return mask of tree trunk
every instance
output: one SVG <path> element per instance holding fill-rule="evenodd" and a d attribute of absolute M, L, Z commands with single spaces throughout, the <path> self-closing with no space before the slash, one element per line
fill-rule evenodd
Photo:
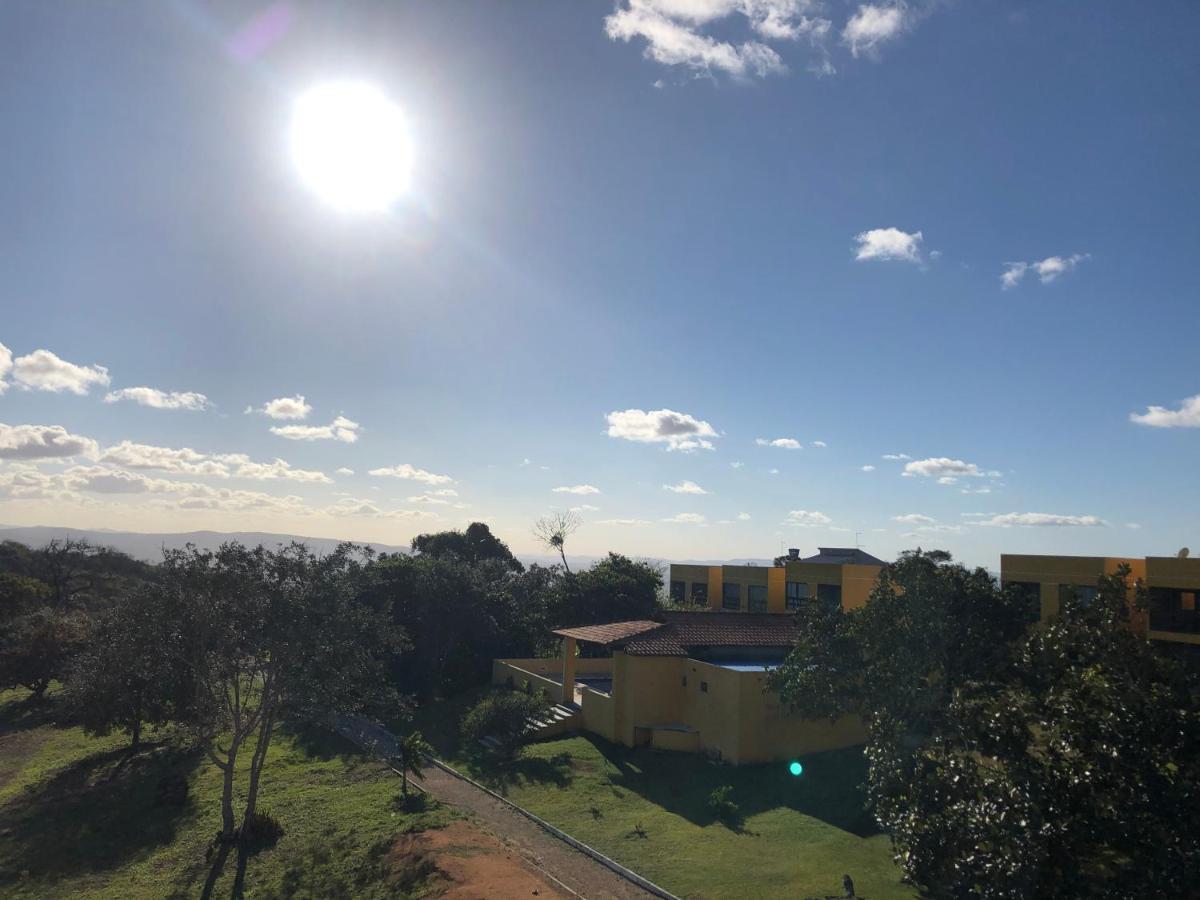
<path fill-rule="evenodd" d="M 142 722 L 140 717 L 134 719 L 131 735 L 131 753 L 136 753 L 140 745 Z"/>
<path fill-rule="evenodd" d="M 223 765 L 223 781 L 221 806 L 222 810 L 222 838 L 226 841 L 232 840 L 235 830 L 235 821 L 233 809 L 233 788 L 235 765 L 241 737 L 235 735 L 231 742 L 226 761 Z"/>
<path fill-rule="evenodd" d="M 249 785 L 243 820 L 243 832 L 255 813 L 261 773 L 272 736 L 275 714 L 271 711 L 263 715 L 257 741 L 251 763 Z"/>
<path fill-rule="evenodd" d="M 567 563 L 565 555 L 565 546 L 560 546 L 559 548 L 565 571 L 568 575 L 572 574 Z"/>

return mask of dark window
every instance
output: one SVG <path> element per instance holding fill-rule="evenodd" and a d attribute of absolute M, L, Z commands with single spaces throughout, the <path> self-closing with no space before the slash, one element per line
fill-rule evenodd
<path fill-rule="evenodd" d="M 732 583 L 724 582 L 722 590 L 722 608 L 729 610 L 738 610 L 741 606 L 741 585 L 736 583 Z"/>
<path fill-rule="evenodd" d="M 670 596 L 672 601 L 678 604 L 683 604 L 685 600 L 686 582 L 672 580 L 670 583 Z"/>
<path fill-rule="evenodd" d="M 707 588 L 707 583 L 699 583 L 693 582 L 691 588 L 691 595 L 692 603 L 696 605 L 708 605 Z"/>
<path fill-rule="evenodd" d="M 1087 608 L 1097 596 L 1098 588 L 1094 586 L 1059 584 L 1059 596 L 1060 608 L 1073 597 L 1083 608 Z"/>
<path fill-rule="evenodd" d="M 767 612 L 768 606 L 768 590 L 766 586 L 758 585 L 751 585 L 747 587 L 748 597 L 748 611 L 754 613 L 763 613 Z"/>
<path fill-rule="evenodd" d="M 1191 633 L 1200 632 L 1200 613 L 1197 609 L 1197 595 L 1200 589 L 1186 590 L 1153 587 L 1149 591 L 1149 626 L 1151 630 Z M 1200 653 L 1200 646 L 1195 652 Z"/>
<path fill-rule="evenodd" d="M 705 681 L 700 681 L 700 691 L 706 693 L 708 692 L 708 683 Z"/>
<path fill-rule="evenodd" d="M 688 681 L 687 676 L 685 675 L 683 676 L 682 677 L 682 685 L 683 687 L 687 687 Z"/>
<path fill-rule="evenodd" d="M 841 604 L 842 590 L 841 585 L 822 584 L 818 584 L 817 589 L 817 600 L 824 608 L 829 609 L 840 608 Z"/>
<path fill-rule="evenodd" d="M 808 587 L 807 583 L 790 581 L 786 583 L 786 608 L 790 610 L 797 610 L 801 608 L 803 600 L 807 599 L 808 595 Z"/>

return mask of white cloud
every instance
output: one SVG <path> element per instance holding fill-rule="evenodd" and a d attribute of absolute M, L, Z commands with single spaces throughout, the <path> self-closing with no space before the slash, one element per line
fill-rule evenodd
<path fill-rule="evenodd" d="M 818 511 L 796 510 L 791 510 L 787 514 L 783 524 L 787 526 L 802 527 L 818 527 L 832 525 L 832 520 L 826 515 Z"/>
<path fill-rule="evenodd" d="M 960 491 L 963 494 L 989 494 L 993 491 L 991 487 L 987 485 L 976 488 L 963 487 Z"/>
<path fill-rule="evenodd" d="M 893 521 L 913 525 L 920 525 L 924 524 L 931 525 L 937 522 L 934 518 L 922 514 L 910 513 L 911 514 L 898 515 L 892 517 Z"/>
<path fill-rule="evenodd" d="M 176 473 L 223 478 L 240 478 L 259 481 L 282 480 L 312 483 L 330 483 L 331 479 L 321 471 L 294 468 L 285 460 L 278 458 L 266 463 L 253 461 L 248 455 L 239 453 L 211 454 L 200 453 L 190 448 L 171 448 L 135 443 L 127 440 L 106 449 L 99 461 L 135 470 L 155 470 Z"/>
<path fill-rule="evenodd" d="M 685 480 L 673 485 L 664 484 L 662 489 L 679 494 L 706 495 L 708 492 L 694 482 L 689 480 Z"/>
<path fill-rule="evenodd" d="M 407 498 L 408 502 L 414 503 L 434 505 L 450 505 L 451 501 L 440 497 L 433 496 L 429 494 L 421 494 L 423 495 L 410 496 Z"/>
<path fill-rule="evenodd" d="M 93 458 L 98 454 L 99 448 L 95 440 L 69 433 L 62 426 L 34 425 L 10 426 L 0 422 L 0 459 L 23 460 L 66 458 L 79 456 Z"/>
<path fill-rule="evenodd" d="M 667 409 L 660 409 L 647 412 L 639 408 L 607 413 L 608 436 L 642 443 L 665 443 L 668 450 L 691 452 L 697 449 L 713 450 L 713 445 L 707 438 L 718 437 L 717 432 L 709 423 L 687 414 Z"/>
<path fill-rule="evenodd" d="M 859 261 L 879 260 L 883 261 L 896 260 L 918 263 L 922 262 L 920 250 L 923 237 L 922 231 L 908 233 L 893 227 L 868 230 L 860 233 L 855 238 L 858 244 L 855 258 Z"/>
<path fill-rule="evenodd" d="M 352 476 L 356 473 L 353 469 L 346 467 L 340 467 L 335 470 L 335 474 L 346 476 Z"/>
<path fill-rule="evenodd" d="M 650 521 L 636 518 L 616 518 L 597 521 L 597 524 L 603 525 L 622 526 L 643 526 L 652 524 Z"/>
<path fill-rule="evenodd" d="M 1158 406 L 1149 406 L 1144 414 L 1130 413 L 1130 420 L 1135 423 L 1148 426 L 1164 428 L 1181 427 L 1195 428 L 1200 426 L 1200 394 L 1184 399 L 1181 403 L 1179 409 L 1173 410 Z"/>
<path fill-rule="evenodd" d="M 595 495 L 601 493 L 601 490 L 590 484 L 581 484 L 572 486 L 561 486 L 553 488 L 551 492 L 558 493 L 563 493 L 577 495 Z"/>
<path fill-rule="evenodd" d="M 570 507 L 570 511 L 578 513 L 599 511 L 600 508 L 596 506 L 588 504 L 581 504 L 581 505 Z"/>
<path fill-rule="evenodd" d="M 426 491 L 427 494 L 431 496 L 448 497 L 458 497 L 458 491 L 451 488 L 443 488 L 441 489 Z"/>
<path fill-rule="evenodd" d="M 391 477 L 409 480 L 413 480 L 432 485 L 452 483 L 453 479 L 445 475 L 435 474 L 422 469 L 416 468 L 406 463 L 395 466 L 379 468 L 369 470 L 370 476 Z"/>
<path fill-rule="evenodd" d="M 823 44 L 833 24 L 828 19 L 808 15 L 818 4 L 813 0 L 618 0 L 617 8 L 605 20 L 605 32 L 610 39 L 628 42 L 636 38 L 646 40 L 645 57 L 667 66 L 678 66 L 704 76 L 719 72 L 738 78 L 786 73 L 787 68 L 778 52 L 761 40 L 751 40 L 736 44 L 702 33 L 703 28 L 738 14 L 745 18 L 750 29 L 758 38 L 775 41 L 807 40 L 815 50 L 815 58 L 809 68 L 819 74 L 832 73 L 832 67 Z"/>
<path fill-rule="evenodd" d="M 746 512 L 740 512 L 737 516 L 738 521 L 749 521 L 751 518 L 750 514 Z"/>
<path fill-rule="evenodd" d="M 877 468 L 873 465 L 868 464 L 861 467 L 861 471 L 866 472 L 872 472 Z"/>
<path fill-rule="evenodd" d="M 999 477 L 999 472 L 981 470 L 976 464 L 946 457 L 936 457 L 911 461 L 905 464 L 903 475 L 911 476 L 933 477 L 943 484 L 953 484 L 958 477 Z"/>
<path fill-rule="evenodd" d="M 881 459 L 894 461 L 909 460 L 913 458 L 907 454 L 901 453 L 894 453 L 890 454 L 884 454 Z"/>
<path fill-rule="evenodd" d="M 735 469 L 739 469 L 744 467 L 744 462 L 738 461 L 734 461 L 730 463 L 731 467 Z"/>
<path fill-rule="evenodd" d="M 853 56 L 865 55 L 874 56 L 877 52 L 879 45 L 896 38 L 910 26 L 909 8 L 903 0 L 885 4 L 861 4 L 856 13 L 850 17 L 842 31 L 842 40 L 850 49 Z"/>
<path fill-rule="evenodd" d="M 810 442 L 810 446 L 817 448 L 827 448 L 827 443 L 823 441 L 819 440 L 814 441 Z"/>
<path fill-rule="evenodd" d="M 1105 521 L 1097 517 L 1089 515 L 1081 516 L 1026 512 L 1028 513 L 1016 513 L 1000 514 L 972 523 L 986 526 L 1007 527 L 1017 526 L 1036 527 L 1102 527 L 1108 525 Z"/>
<path fill-rule="evenodd" d="M 328 426 L 304 426 L 300 425 L 274 426 L 270 428 L 271 433 L 292 440 L 312 441 L 317 440 L 334 440 L 347 443 L 355 443 L 359 436 L 359 424 L 348 419 L 343 416 L 339 416 Z"/>
<path fill-rule="evenodd" d="M 39 349 L 25 356 L 18 357 L 13 361 L 12 370 L 14 381 L 23 388 L 56 392 L 67 391 L 79 395 L 86 395 L 93 386 L 107 386 L 110 382 L 107 368 L 98 365 L 80 366 L 63 360 L 49 350 Z"/>
<path fill-rule="evenodd" d="M 1130 522 L 1129 523 L 1125 523 L 1125 527 L 1131 529 L 1136 530 L 1142 527 L 1140 523 Z"/>
<path fill-rule="evenodd" d="M 781 471 L 777 468 L 773 468 L 768 471 L 769 476 L 770 475 L 779 475 Z"/>
<path fill-rule="evenodd" d="M 1073 270 L 1082 262 L 1090 259 L 1090 254 L 1077 254 L 1066 257 L 1056 256 L 1048 257 L 1039 261 L 1029 262 L 1018 261 L 1005 263 L 1006 268 L 1001 276 L 1002 289 L 1007 290 L 1016 287 L 1030 271 L 1034 272 L 1043 284 L 1050 284 L 1064 274 Z"/>
<path fill-rule="evenodd" d="M 769 446 L 787 449 L 802 449 L 803 445 L 797 440 L 790 438 L 780 438 L 772 439 L 756 438 L 755 443 L 760 446 Z"/>
<path fill-rule="evenodd" d="M 124 400 L 131 400 L 140 405 L 157 409 L 198 411 L 206 409 L 210 404 L 205 394 L 194 392 L 168 392 L 143 386 L 123 389 L 108 393 L 104 399 L 104 403 L 114 403 Z"/>
<path fill-rule="evenodd" d="M 311 405 L 307 403 L 304 396 L 298 394 L 293 396 L 277 398 L 266 402 L 262 407 L 247 409 L 247 412 L 254 411 L 259 412 L 275 420 L 305 420 L 313 409 Z"/>
<path fill-rule="evenodd" d="M 666 523 L 689 524 L 702 525 L 706 522 L 706 517 L 702 515 L 694 513 L 688 513 L 680 513 L 672 517 L 661 519 Z"/>
<path fill-rule="evenodd" d="M 8 387 L 6 379 L 12 368 L 13 360 L 12 353 L 4 344 L 0 343 L 0 395 L 4 394 Z"/>

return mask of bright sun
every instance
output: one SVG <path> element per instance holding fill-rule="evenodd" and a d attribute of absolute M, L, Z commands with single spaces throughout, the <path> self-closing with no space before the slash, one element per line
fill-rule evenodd
<path fill-rule="evenodd" d="M 408 190 L 411 175 L 412 149 L 407 124 L 401 111 L 378 88 L 362 82 L 341 81 L 320 84 L 309 89 L 295 101 L 290 136 L 292 155 L 302 180 L 322 201 L 343 212 L 384 212 Z"/>

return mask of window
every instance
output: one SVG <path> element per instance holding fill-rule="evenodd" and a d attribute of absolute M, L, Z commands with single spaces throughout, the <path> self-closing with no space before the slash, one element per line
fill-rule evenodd
<path fill-rule="evenodd" d="M 688 683 L 687 675 L 683 675 L 685 676 L 682 676 L 682 687 L 687 687 Z"/>
<path fill-rule="evenodd" d="M 708 693 L 708 683 L 705 681 L 700 681 L 700 691 L 704 693 Z"/>
<path fill-rule="evenodd" d="M 817 600 L 827 610 L 835 609 L 841 607 L 842 590 L 841 585 L 823 584 L 818 584 L 817 589 Z"/>
<path fill-rule="evenodd" d="M 1097 596 L 1098 588 L 1094 586 L 1059 584 L 1059 595 L 1060 609 L 1073 598 L 1082 608 L 1087 608 Z"/>
<path fill-rule="evenodd" d="M 788 581 L 786 584 L 786 593 L 785 600 L 787 610 L 799 610 L 802 605 L 802 601 L 808 598 L 808 583 Z"/>
<path fill-rule="evenodd" d="M 686 582 L 672 580 L 670 583 L 670 597 L 673 603 L 683 604 L 685 600 Z"/>
<path fill-rule="evenodd" d="M 738 610 L 741 606 L 741 584 L 725 582 L 722 589 L 722 608 L 729 610 Z"/>
<path fill-rule="evenodd" d="M 751 585 L 747 587 L 748 599 L 748 611 L 752 613 L 763 613 L 767 612 L 768 606 L 768 591 L 767 586 L 759 585 Z"/>
<path fill-rule="evenodd" d="M 707 588 L 707 583 L 701 582 L 702 583 L 693 582 L 691 588 L 691 599 L 693 604 L 706 606 L 708 605 Z"/>

